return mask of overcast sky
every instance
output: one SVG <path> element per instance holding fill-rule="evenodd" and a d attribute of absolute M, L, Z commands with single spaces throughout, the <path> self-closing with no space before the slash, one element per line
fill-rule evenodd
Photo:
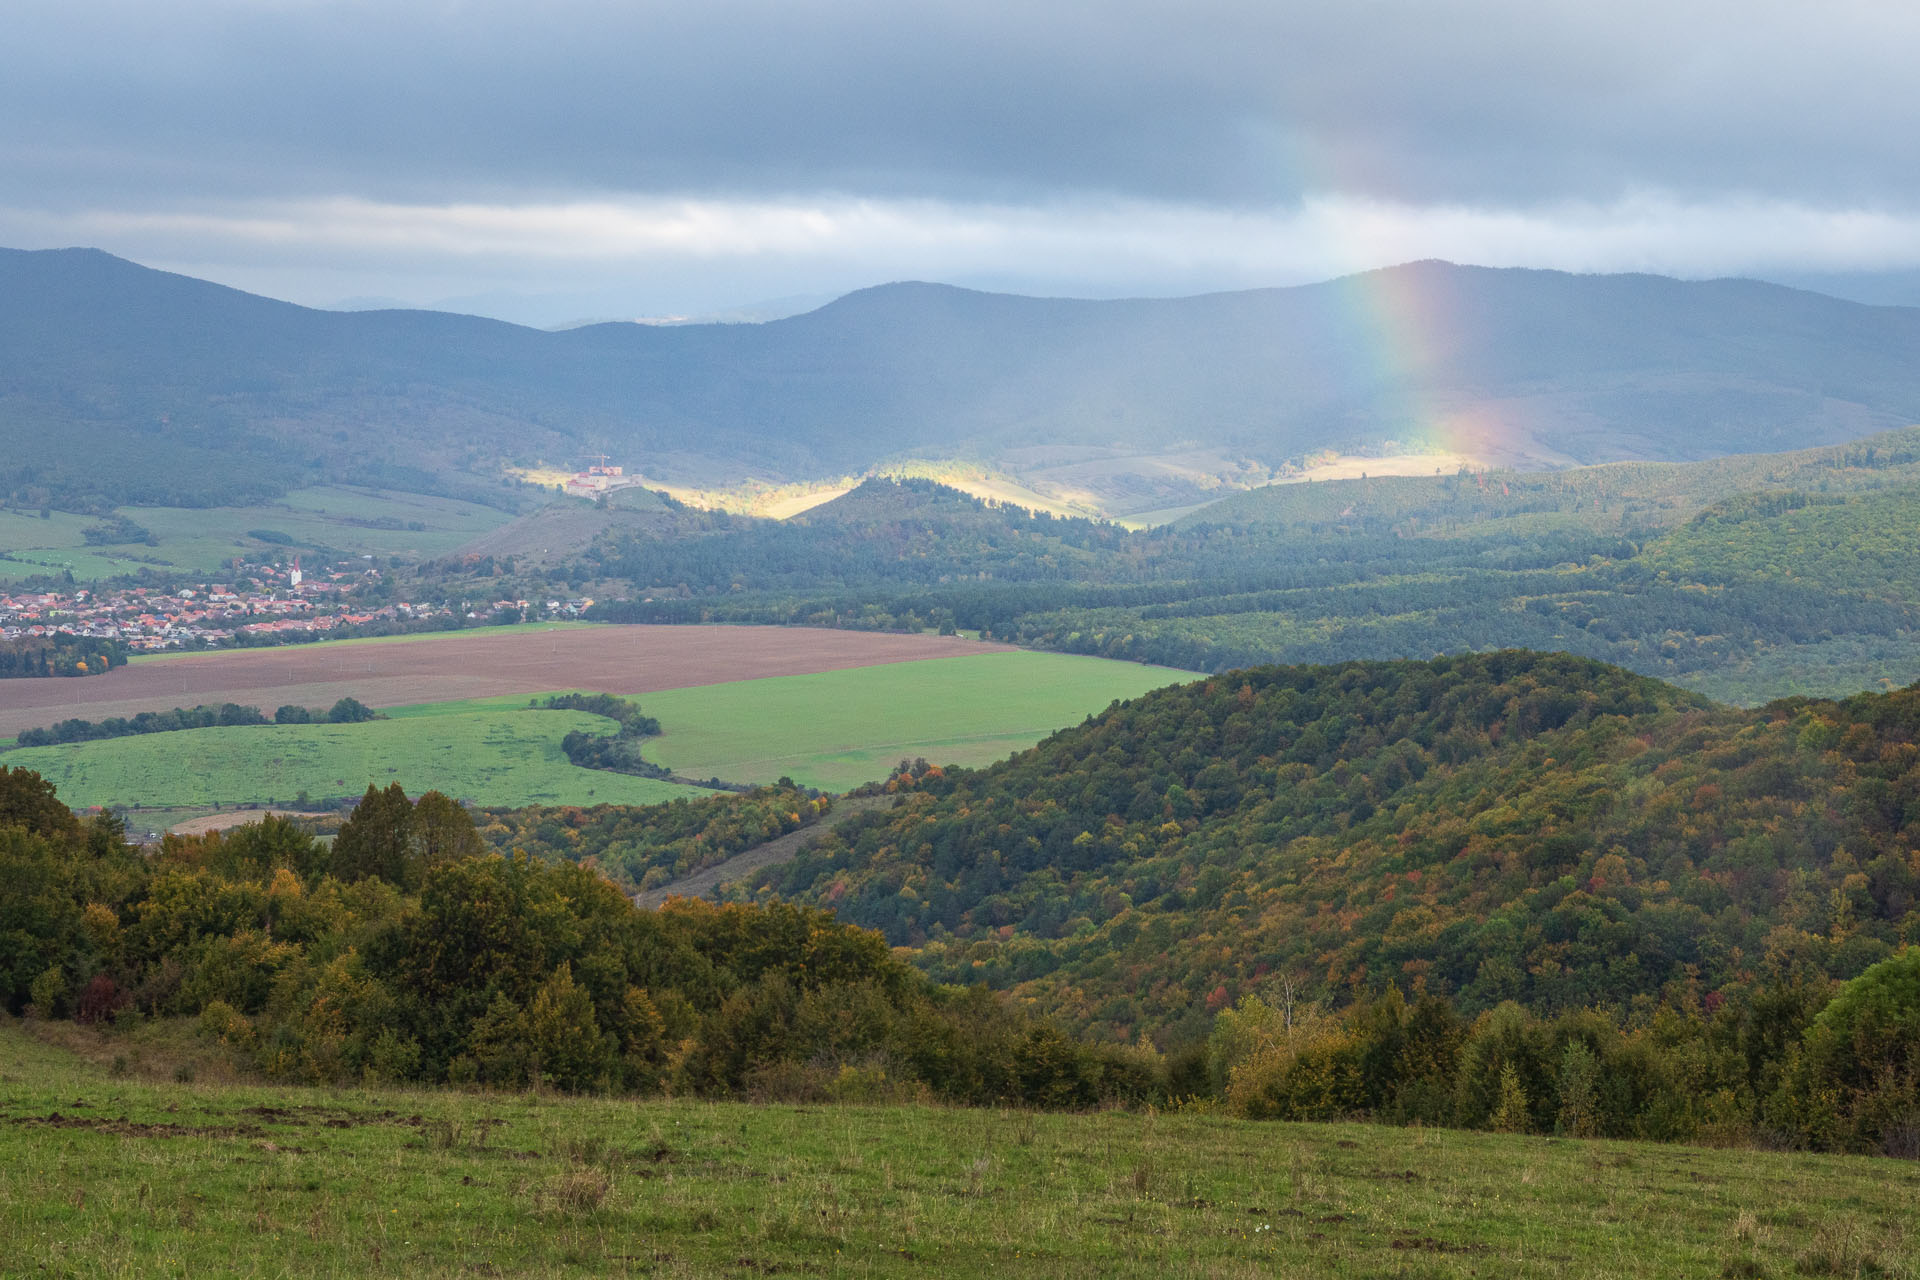
<path fill-rule="evenodd" d="M 1920 7 L 1879 0 L 1455 0 L 1163 0 L 959 0 L 711 0 L 652 3 L 300 0 L 9 0 L 0 51 L 0 245 L 85 246 L 313 305 L 370 295 L 549 324 L 576 318 L 688 314 L 911 277 L 1027 292 L 1109 296 L 1295 283 L 1426 256 L 1489 264 L 1819 280 L 1869 293 L 1920 269 Z"/>

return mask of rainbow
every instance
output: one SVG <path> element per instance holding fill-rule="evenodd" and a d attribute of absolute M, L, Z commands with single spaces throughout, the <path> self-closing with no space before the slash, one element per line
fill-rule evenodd
<path fill-rule="evenodd" d="M 1383 406 L 1378 435 L 1399 443 L 1406 452 L 1459 455 L 1486 464 L 1524 447 L 1532 434 L 1522 406 L 1440 389 L 1458 355 L 1459 314 L 1447 280 L 1453 269 L 1431 259 L 1354 274 L 1328 282 L 1346 332 L 1340 347 L 1349 354 L 1348 385 L 1372 388 Z"/>

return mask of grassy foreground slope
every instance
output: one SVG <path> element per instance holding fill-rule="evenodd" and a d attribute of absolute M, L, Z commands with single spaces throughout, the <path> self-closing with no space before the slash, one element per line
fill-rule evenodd
<path fill-rule="evenodd" d="M 1438 1277 L 1917 1276 L 1920 1244 L 1911 1216 L 1920 1167 L 1882 1160 L 1330 1125 L 1266 1125 L 1205 1115 L 990 1113 L 919 1106 L 790 1106 L 153 1082 L 136 1061 L 118 1075 L 99 1064 L 127 1054 L 116 1038 L 72 1033 L 76 1054 L 6 1022 L 0 1037 L 0 1268 L 38 1275 L 742 1275 L 796 1272 L 861 1275 Z"/>

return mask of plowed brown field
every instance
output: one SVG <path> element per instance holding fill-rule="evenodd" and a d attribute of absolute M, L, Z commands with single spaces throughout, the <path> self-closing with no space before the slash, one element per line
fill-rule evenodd
<path fill-rule="evenodd" d="M 723 682 L 993 652 L 1007 647 L 959 638 L 775 627 L 626 625 L 565 627 L 546 631 L 455 633 L 378 642 L 327 643 L 168 657 L 85 678 L 0 680 L 0 737 L 74 716 L 93 720 L 192 705 L 231 702 L 272 710 L 286 703 L 323 707 L 349 695 L 375 707 L 567 689 L 633 694 Z"/>

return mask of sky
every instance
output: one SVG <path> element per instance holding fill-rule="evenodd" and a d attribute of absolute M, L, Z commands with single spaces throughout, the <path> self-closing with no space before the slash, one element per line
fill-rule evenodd
<path fill-rule="evenodd" d="M 85 246 L 312 306 L 381 301 L 477 312 L 544 326 L 585 319 L 772 314 L 885 280 L 924 279 L 1025 293 L 1104 297 L 1295 284 L 1418 258 L 1576 270 L 1760 276 L 1880 301 L 1920 302 L 1920 93 L 1912 92 L 1920 7 L 1883 0 L 1318 0 L 1020 0 L 626 0 L 437 0 L 9 0 L 0 56 L 0 246 Z"/>

